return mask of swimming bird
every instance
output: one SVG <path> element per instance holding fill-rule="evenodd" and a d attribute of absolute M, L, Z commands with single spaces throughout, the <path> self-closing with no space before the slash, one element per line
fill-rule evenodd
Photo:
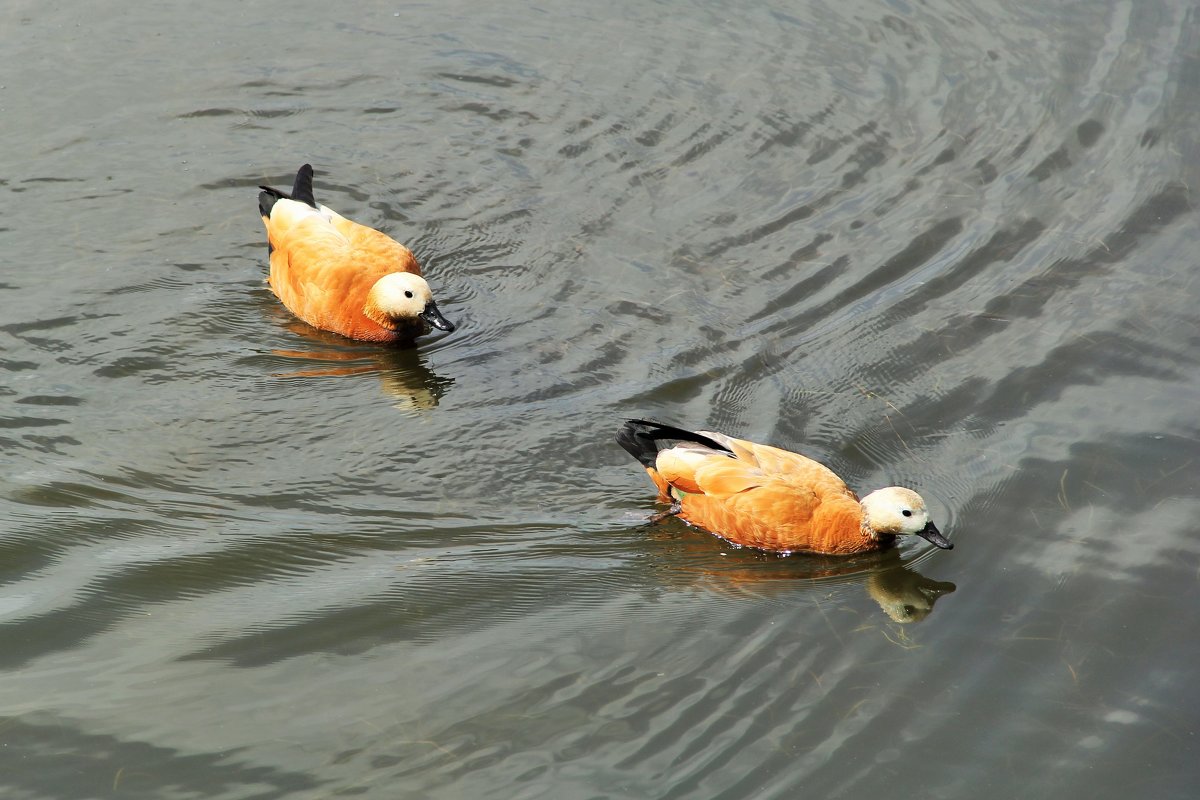
<path fill-rule="evenodd" d="M 901 487 L 887 487 L 868 494 L 861 501 L 832 470 L 800 454 L 708 431 L 692 431 L 647 420 L 628 420 L 617 434 L 617 442 L 646 468 L 663 501 L 672 503 L 669 513 L 738 545 L 771 551 L 850 554 L 882 549 L 895 543 L 897 536 L 916 535 L 945 550 L 954 547 L 931 522 L 923 499 L 914 491 Z M 668 447 L 662 442 L 678 442 Z"/>
<path fill-rule="evenodd" d="M 267 231 L 270 263 L 269 285 L 275 294 L 292 313 L 312 326 L 358 340 L 381 342 L 408 341 L 435 328 L 452 332 L 456 327 L 440 313 L 418 262 L 410 250 L 383 233 L 347 219 L 314 200 L 312 166 L 306 163 L 297 171 L 291 195 L 267 186 L 260 186 L 259 209 Z"/>

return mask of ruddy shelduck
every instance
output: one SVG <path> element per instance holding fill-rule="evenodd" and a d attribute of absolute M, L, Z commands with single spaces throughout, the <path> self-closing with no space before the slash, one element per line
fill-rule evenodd
<path fill-rule="evenodd" d="M 672 503 L 669 513 L 738 545 L 779 552 L 804 552 L 839 555 L 860 553 L 890 547 L 899 535 L 916 535 L 945 550 L 954 547 L 930 520 L 924 500 L 914 490 L 890 486 L 868 494 L 861 501 L 832 470 L 800 454 L 707 431 L 691 431 L 647 420 L 628 420 L 617 434 L 617 442 L 644 466 L 659 491 L 660 500 Z"/>
<path fill-rule="evenodd" d="M 410 341 L 434 328 L 452 332 L 456 327 L 440 313 L 419 264 L 410 250 L 383 233 L 347 219 L 314 200 L 312 167 L 306 163 L 298 170 L 291 194 L 260 185 L 259 206 L 268 239 L 270 264 L 269 287 L 292 313 L 314 327 L 355 339 L 378 342 Z"/>

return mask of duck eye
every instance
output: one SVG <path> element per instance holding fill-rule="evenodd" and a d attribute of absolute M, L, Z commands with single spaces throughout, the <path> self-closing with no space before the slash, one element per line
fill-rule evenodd
<path fill-rule="evenodd" d="M 913 512 L 909 509 L 903 509 L 901 513 L 902 513 L 903 516 L 907 517 L 911 517 Z"/>
<path fill-rule="evenodd" d="M 406 298 L 413 298 L 413 292 L 409 290 L 406 290 L 404 294 L 405 294 Z"/>

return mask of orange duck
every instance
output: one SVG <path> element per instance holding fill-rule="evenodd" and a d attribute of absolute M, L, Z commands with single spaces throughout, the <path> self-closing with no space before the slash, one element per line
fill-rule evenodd
<path fill-rule="evenodd" d="M 347 219 L 314 200 L 312 167 L 306 163 L 298 170 L 291 194 L 260 185 L 259 208 L 267 232 L 270 258 L 269 285 L 289 311 L 312 326 L 358 340 L 381 342 L 408 341 L 435 328 L 452 332 L 456 327 L 442 316 L 412 252 L 383 233 Z"/>
<path fill-rule="evenodd" d="M 893 545 L 899 535 L 916 535 L 945 550 L 953 547 L 930 520 L 922 497 L 908 488 L 890 487 L 875 491 L 860 500 L 832 470 L 802 455 L 708 431 L 691 431 L 646 420 L 628 420 L 617 435 L 617 442 L 644 466 L 659 490 L 661 501 L 673 503 L 667 512 L 738 545 L 780 552 L 805 552 L 840 555 L 877 550 Z M 678 442 L 671 447 L 662 442 Z"/>

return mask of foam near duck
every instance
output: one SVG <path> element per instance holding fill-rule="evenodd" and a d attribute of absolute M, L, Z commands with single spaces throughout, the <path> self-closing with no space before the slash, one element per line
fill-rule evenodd
<path fill-rule="evenodd" d="M 259 208 L 267 232 L 270 258 L 269 286 L 280 300 L 292 313 L 312 326 L 358 340 L 381 342 L 407 341 L 433 330 L 453 331 L 456 327 L 442 315 L 412 251 L 381 232 L 347 219 L 314 200 L 312 167 L 306 163 L 298 170 L 291 194 L 260 185 Z"/>
<path fill-rule="evenodd" d="M 644 466 L 660 492 L 660 500 L 673 503 L 669 513 L 739 545 L 780 552 L 808 552 L 839 555 L 866 552 L 891 546 L 900 535 L 916 535 L 945 550 L 953 547 L 932 522 L 921 495 L 904 487 L 889 487 L 867 494 L 861 501 L 832 470 L 800 454 L 708 431 L 691 431 L 647 420 L 628 420 L 617 434 L 617 442 Z"/>

